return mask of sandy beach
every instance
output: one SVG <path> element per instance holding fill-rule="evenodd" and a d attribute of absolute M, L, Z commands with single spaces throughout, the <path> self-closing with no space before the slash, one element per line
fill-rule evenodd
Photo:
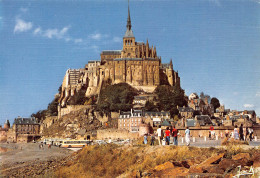
<path fill-rule="evenodd" d="M 39 147 L 40 143 L 26 143 L 28 144 L 23 143 L 17 144 L 19 143 L 11 143 L 9 144 L 5 143 L 0 145 L 1 149 L 0 156 L 0 160 L 1 168 L 0 177 L 17 177 L 21 176 L 32 177 L 37 177 L 38 175 L 42 175 L 46 174 L 50 172 L 57 167 L 66 163 L 66 158 L 74 152 L 68 149 L 53 146 L 50 148 L 48 148 L 48 145 L 43 145 L 43 149 Z"/>

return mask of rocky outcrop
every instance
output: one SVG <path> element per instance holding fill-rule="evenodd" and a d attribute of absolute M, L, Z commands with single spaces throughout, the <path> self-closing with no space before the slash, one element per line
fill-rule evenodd
<path fill-rule="evenodd" d="M 163 164 L 156 166 L 153 170 L 146 174 L 152 177 L 180 177 L 187 176 L 212 177 L 231 177 L 237 174 L 239 165 L 242 170 L 250 174 L 249 166 L 253 166 L 256 169 L 259 165 L 259 160 L 260 154 L 256 154 L 256 155 L 251 157 L 249 153 L 240 153 L 232 156 L 232 159 L 227 159 L 225 153 L 220 153 L 209 158 L 197 164 L 195 160 L 193 159 L 186 160 L 180 161 L 167 162 Z"/>
<path fill-rule="evenodd" d="M 51 125 L 47 128 L 43 129 L 43 136 L 45 137 L 72 138 L 74 139 L 79 137 L 77 136 L 81 136 L 84 137 L 86 132 L 91 132 L 98 129 L 105 127 L 97 118 L 94 113 L 94 109 L 90 109 L 84 108 L 79 110 L 71 112 L 70 113 L 65 115 Z M 84 133 L 83 134 L 83 129 L 84 131 Z"/>

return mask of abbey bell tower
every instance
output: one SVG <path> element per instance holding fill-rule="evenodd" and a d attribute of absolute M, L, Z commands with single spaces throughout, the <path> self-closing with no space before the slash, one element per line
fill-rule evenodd
<path fill-rule="evenodd" d="M 126 29 L 127 27 L 126 32 L 123 38 L 123 48 L 121 57 L 124 58 L 136 58 L 136 51 L 135 38 L 133 34 L 133 32 L 131 28 L 132 27 L 131 23 L 130 12 L 129 4 L 129 0 L 128 1 L 128 15 Z"/>

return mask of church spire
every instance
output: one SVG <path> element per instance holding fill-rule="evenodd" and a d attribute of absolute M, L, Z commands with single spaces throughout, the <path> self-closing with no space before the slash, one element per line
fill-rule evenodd
<path fill-rule="evenodd" d="M 131 22 L 130 11 L 129 4 L 129 0 L 128 1 L 128 14 L 127 23 L 126 28 L 127 26 L 127 30 L 131 30 Z"/>
<path fill-rule="evenodd" d="M 127 26 L 126 24 L 127 29 L 124 37 L 130 38 L 128 37 L 134 37 L 133 32 L 131 28 L 132 27 L 131 23 L 130 10 L 129 4 L 129 0 L 128 1 L 128 13 L 127 22 Z"/>

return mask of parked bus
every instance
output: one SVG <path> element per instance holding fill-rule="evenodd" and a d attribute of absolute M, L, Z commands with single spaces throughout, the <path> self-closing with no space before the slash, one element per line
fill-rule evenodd
<path fill-rule="evenodd" d="M 61 145 L 61 147 L 70 148 L 80 148 L 85 147 L 85 146 L 90 144 L 92 142 L 88 140 L 64 140 Z"/>

